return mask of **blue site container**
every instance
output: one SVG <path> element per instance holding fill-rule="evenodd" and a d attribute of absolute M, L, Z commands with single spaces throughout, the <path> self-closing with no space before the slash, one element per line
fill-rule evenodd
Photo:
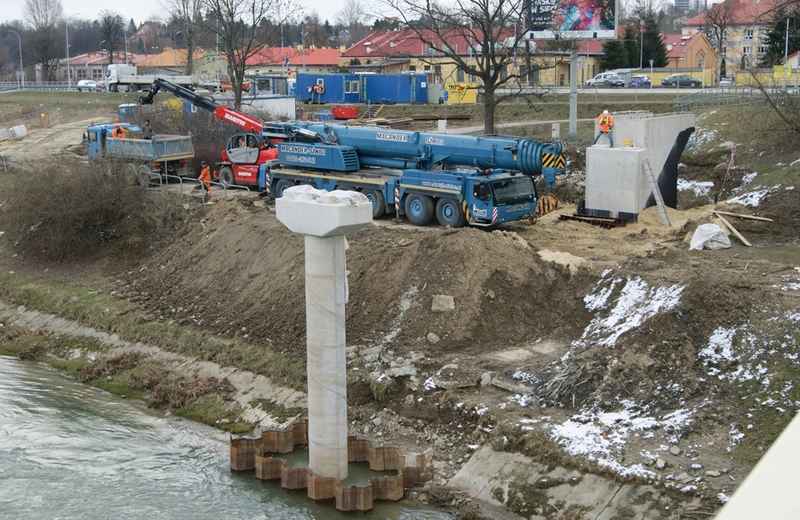
<path fill-rule="evenodd" d="M 120 122 L 132 122 L 136 115 L 138 110 L 138 105 L 134 103 L 130 103 L 126 104 L 120 104 L 118 107 L 118 118 Z"/>
<path fill-rule="evenodd" d="M 297 98 L 302 102 L 321 103 L 364 103 L 368 102 L 377 103 L 409 103 L 422 104 L 427 103 L 427 74 L 353 74 L 297 73 Z M 318 90 L 322 86 L 322 93 Z"/>
<path fill-rule="evenodd" d="M 361 102 L 382 103 L 398 103 L 421 104 L 427 103 L 427 74 L 379 74 L 361 75 Z"/>

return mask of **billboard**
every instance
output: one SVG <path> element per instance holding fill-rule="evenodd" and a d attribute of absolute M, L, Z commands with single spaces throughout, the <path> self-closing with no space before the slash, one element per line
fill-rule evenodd
<path fill-rule="evenodd" d="M 529 0 L 525 12 L 525 25 L 526 37 L 530 39 L 569 39 L 576 40 L 599 39 L 616 39 L 616 0 Z"/>

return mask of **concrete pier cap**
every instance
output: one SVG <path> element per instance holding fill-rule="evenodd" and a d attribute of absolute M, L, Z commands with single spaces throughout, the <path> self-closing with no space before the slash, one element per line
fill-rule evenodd
<path fill-rule="evenodd" d="M 372 222 L 372 204 L 364 194 L 351 191 L 326 191 L 307 186 L 289 187 L 276 202 L 276 217 L 293 233 L 305 235 L 305 277 L 307 356 L 309 468 L 315 477 L 330 477 L 340 480 L 347 479 L 348 467 L 347 405 L 345 308 L 348 298 L 347 275 L 345 257 L 347 246 L 344 234 L 354 232 Z"/>
<path fill-rule="evenodd" d="M 358 192 L 337 190 L 329 192 L 304 185 L 288 188 L 280 198 L 276 199 L 276 216 L 292 233 L 321 237 L 327 237 L 352 233 L 372 222 L 372 204 L 366 196 Z"/>

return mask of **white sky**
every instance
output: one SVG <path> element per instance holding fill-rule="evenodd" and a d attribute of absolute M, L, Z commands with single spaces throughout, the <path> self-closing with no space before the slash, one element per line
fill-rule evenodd
<path fill-rule="evenodd" d="M 166 17 L 166 10 L 162 6 L 163 2 L 159 0 L 126 0 L 115 2 L 111 5 L 94 0 L 61 0 L 63 11 L 65 16 L 77 15 L 79 19 L 93 20 L 99 18 L 100 12 L 107 9 L 116 12 L 121 15 L 127 23 L 132 17 L 137 25 L 150 19 L 162 19 Z M 346 0 L 303 0 L 302 4 L 306 15 L 315 10 L 323 23 L 326 19 L 334 25 L 337 12 L 343 8 Z M 0 22 L 6 22 L 23 19 L 23 8 L 24 0 L 4 0 L 4 6 L 0 11 Z M 371 25 L 374 18 L 370 18 L 369 25 Z"/>

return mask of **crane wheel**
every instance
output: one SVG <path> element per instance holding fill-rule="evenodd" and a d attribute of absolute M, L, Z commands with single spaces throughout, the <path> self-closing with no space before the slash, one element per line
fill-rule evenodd
<path fill-rule="evenodd" d="M 296 185 L 292 181 L 285 179 L 281 179 L 276 182 L 275 187 L 271 192 L 275 198 L 279 198 L 283 196 L 285 190 Z"/>
<path fill-rule="evenodd" d="M 370 189 L 366 189 L 361 192 L 369 199 L 372 204 L 372 215 L 373 219 L 380 218 L 385 214 L 386 208 L 385 198 L 383 194 L 380 190 Z"/>
<path fill-rule="evenodd" d="M 442 227 L 460 228 L 466 225 L 466 218 L 462 208 L 457 200 L 448 198 L 440 198 L 436 205 L 436 216 L 437 220 Z"/>
<path fill-rule="evenodd" d="M 413 224 L 420 226 L 427 225 L 431 220 L 434 214 L 434 204 L 431 197 L 417 194 L 409 194 L 404 203 L 404 207 L 407 218 Z"/>

